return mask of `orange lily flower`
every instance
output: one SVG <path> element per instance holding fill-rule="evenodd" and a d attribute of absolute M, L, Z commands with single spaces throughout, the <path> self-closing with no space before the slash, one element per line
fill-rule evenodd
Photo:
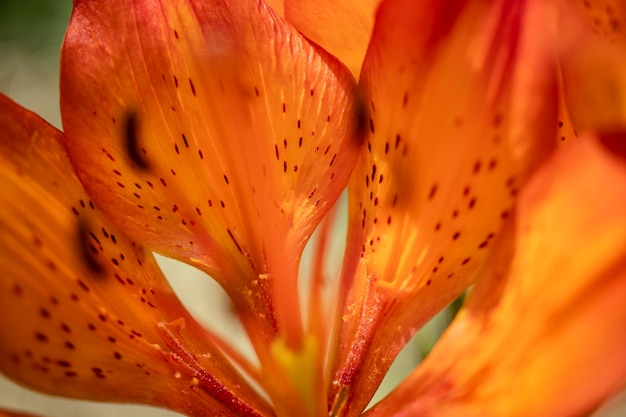
<path fill-rule="evenodd" d="M 61 102 L 64 133 L 4 97 L 0 97 L 0 267 L 0 371 L 21 384 L 50 394 L 101 401 L 133 402 L 167 408 L 191 416 L 361 416 L 397 353 L 428 320 L 475 283 L 468 301 L 429 357 L 393 393 L 365 413 L 371 416 L 576 416 L 590 411 L 626 384 L 626 169 L 622 140 L 626 120 L 621 101 L 626 69 L 612 53 L 623 46 L 622 38 L 591 33 L 582 7 L 537 0 L 398 0 L 333 2 L 240 0 L 132 0 L 126 1 L 76 0 L 62 51 Z M 188 263 L 208 273 L 226 290 L 254 348 L 259 364 L 253 363 L 193 319 L 175 295 L 151 255 L 152 250 Z M 344 264 L 335 297 L 329 302 L 322 296 L 329 222 L 323 222 L 314 262 L 311 292 L 302 306 L 297 275 L 304 245 L 348 185 L 349 223 Z M 625 9 L 615 6 L 608 26 L 619 27 Z M 556 148 L 565 133 L 582 136 Z M 594 54 L 591 64 L 573 46 Z M 597 105 L 590 111 L 581 108 L 586 99 Z M 596 89 L 604 80 L 617 88 Z M 329 30 L 330 22 L 349 22 Z"/>

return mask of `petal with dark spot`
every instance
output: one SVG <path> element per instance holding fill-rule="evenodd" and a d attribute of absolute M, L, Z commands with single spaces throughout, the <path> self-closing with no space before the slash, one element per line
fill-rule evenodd
<path fill-rule="evenodd" d="M 611 134 L 618 131 L 623 131 L 626 126 L 626 5 L 620 1 L 591 1 L 587 0 L 575 7 L 568 7 L 566 3 L 560 8 L 559 27 L 559 60 L 562 76 L 565 101 L 573 126 L 578 132 L 591 131 Z"/>
<path fill-rule="evenodd" d="M 341 331 L 334 366 L 335 383 L 330 392 L 340 408 L 345 389 L 350 409 L 344 412 L 351 416 L 364 408 L 397 353 L 423 324 L 456 298 L 477 278 L 496 243 L 501 229 L 512 216 L 516 195 L 539 162 L 552 150 L 557 126 L 557 93 L 552 51 L 547 50 L 544 29 L 552 26 L 536 23 L 548 19 L 533 1 L 389 0 L 381 5 L 361 77 L 368 122 L 366 142 L 350 183 L 350 223 L 347 257 L 342 284 Z"/>
<path fill-rule="evenodd" d="M 79 177 L 92 197 L 120 228 L 156 251 L 198 265 L 225 287 L 245 321 L 257 349 L 265 349 L 265 338 L 277 335 L 279 327 L 293 346 L 298 344 L 302 336 L 297 291 L 297 267 L 303 247 L 315 227 L 345 187 L 360 145 L 356 137 L 353 78 L 340 62 L 307 41 L 261 0 L 176 1 L 140 0 L 121 3 L 92 0 L 78 0 L 75 5 L 62 52 L 61 96 L 63 120 L 70 155 Z"/>
<path fill-rule="evenodd" d="M 466 305 L 428 357 L 399 388 L 371 411 L 368 417 L 421 415 L 428 416 L 538 417 L 590 415 L 604 399 L 623 387 L 626 380 L 626 329 L 626 177 L 626 166 L 622 160 L 609 153 L 593 137 L 582 137 L 579 141 L 565 148 L 546 164 L 529 183 L 519 199 L 514 255 L 510 268 L 497 279 L 479 280 Z"/>
<path fill-rule="evenodd" d="M 167 283 L 150 252 L 128 238 L 108 220 L 84 191 L 74 173 L 62 143 L 63 134 L 5 97 L 0 95 L 0 234 L 0 317 L 0 368 L 5 375 L 34 389 L 56 395 L 103 401 L 137 402 L 165 407 L 193 416 L 206 415 L 207 411 L 222 415 L 237 415 L 242 412 L 260 416 L 270 414 L 269 409 L 215 346 L 210 335 L 188 314 Z M 192 360 L 184 355 L 188 351 L 205 353 Z"/>

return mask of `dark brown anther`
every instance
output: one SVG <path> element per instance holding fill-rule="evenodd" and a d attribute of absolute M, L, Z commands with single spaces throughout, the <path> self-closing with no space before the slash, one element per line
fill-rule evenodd
<path fill-rule="evenodd" d="M 360 146 L 364 143 L 365 136 L 370 127 L 370 119 L 363 91 L 357 86 L 354 91 L 355 91 L 353 99 L 353 113 L 355 130 L 354 134 L 355 134 L 356 143 Z"/>
<path fill-rule="evenodd" d="M 145 170 L 150 169 L 149 165 L 141 148 L 139 141 L 139 121 L 137 112 L 130 110 L 125 114 L 123 128 L 124 129 L 123 133 L 125 141 L 126 150 L 131 161 L 137 168 Z"/>
<path fill-rule="evenodd" d="M 97 248 L 94 244 L 95 242 L 89 229 L 85 221 L 82 220 L 78 222 L 78 236 L 77 242 L 78 246 L 78 250 L 84 260 L 87 267 L 92 274 L 97 277 L 100 277 L 104 275 L 105 270 L 101 263 L 98 261 L 99 252 Z"/>

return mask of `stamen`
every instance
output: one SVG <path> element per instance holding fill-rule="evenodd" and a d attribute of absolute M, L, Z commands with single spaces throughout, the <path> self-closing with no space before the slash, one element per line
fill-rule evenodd
<path fill-rule="evenodd" d="M 127 153 L 134 166 L 145 171 L 150 168 L 149 164 L 143 153 L 139 143 L 139 124 L 137 112 L 130 110 L 125 115 L 123 127 L 124 131 L 123 132 Z"/>
<path fill-rule="evenodd" d="M 355 90 L 353 103 L 353 115 L 354 119 L 355 133 L 354 137 L 356 142 L 359 146 L 363 144 L 366 133 L 369 128 L 369 120 L 370 120 L 365 102 L 365 98 L 362 89 L 356 87 Z"/>
<path fill-rule="evenodd" d="M 101 277 L 105 274 L 105 269 L 99 261 L 97 257 L 99 256 L 99 251 L 94 245 L 94 240 L 92 237 L 93 234 L 88 227 L 85 220 L 80 220 L 77 225 L 77 235 L 78 253 L 80 253 L 88 268 L 94 276 Z"/>

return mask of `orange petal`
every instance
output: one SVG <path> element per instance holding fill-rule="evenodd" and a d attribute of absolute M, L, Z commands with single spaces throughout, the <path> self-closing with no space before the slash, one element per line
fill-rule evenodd
<path fill-rule="evenodd" d="M 350 224 L 346 267 L 344 271 L 341 332 L 336 349 L 334 376 L 336 382 L 330 395 L 339 409 L 342 403 L 352 401 L 345 415 L 354 415 L 365 406 L 397 353 L 416 330 L 469 286 L 483 267 L 504 222 L 512 213 L 515 196 L 527 177 L 553 146 L 557 124 L 555 74 L 546 39 L 550 16 L 535 3 L 510 1 L 432 1 L 391 0 L 382 4 L 361 78 L 369 120 L 369 136 L 350 183 Z"/>
<path fill-rule="evenodd" d="M 523 192 L 519 201 L 515 255 L 498 301 L 485 305 L 479 293 L 488 294 L 494 281 L 479 281 L 476 292 L 424 363 L 392 394 L 372 410 L 370 416 L 433 416 L 538 417 L 587 415 L 605 399 L 626 383 L 626 326 L 626 165 L 588 136 L 565 148 L 538 173 Z"/>
<path fill-rule="evenodd" d="M 556 142 L 559 146 L 568 145 L 577 138 L 578 134 L 577 130 L 575 129 L 570 116 L 563 90 L 562 79 L 561 81 L 559 91 L 559 98 L 558 129 L 556 133 Z"/>
<path fill-rule="evenodd" d="M 0 369 L 7 376 L 27 386 L 51 394 L 95 400 L 144 403 L 168 408 L 194 416 L 204 415 L 208 412 L 229 415 L 248 412 L 252 415 L 269 415 L 268 407 L 246 384 L 180 303 L 162 275 L 151 253 L 136 243 L 127 239 L 121 231 L 109 222 L 81 188 L 62 145 L 63 135 L 39 118 L 0 95 L 0 268 L 3 272 L 0 279 Z"/>
<path fill-rule="evenodd" d="M 284 0 L 285 18 L 307 37 L 319 44 L 346 64 L 354 76 L 358 79 L 373 29 L 375 12 L 382 0 Z"/>
<path fill-rule="evenodd" d="M 306 41 L 260 0 L 163 2 L 150 0 L 116 3 L 94 0 L 76 1 L 62 53 L 62 111 L 70 155 L 80 178 L 93 198 L 123 230 L 160 252 L 195 264 L 216 278 L 226 289 L 245 318 L 258 350 L 281 328 L 290 345 L 297 345 L 302 331 L 297 293 L 297 266 L 304 243 L 345 186 L 356 158 L 352 76 L 338 61 Z"/>
<path fill-rule="evenodd" d="M 284 17 L 285 13 L 285 11 L 284 0 L 265 0 L 265 3 L 268 5 L 281 16 Z"/>
<path fill-rule="evenodd" d="M 626 125 L 626 31 L 626 3 L 614 1 L 584 1 L 585 7 L 575 8 L 562 7 L 559 29 L 560 51 L 560 63 L 562 72 L 564 93 L 567 106 L 574 128 L 580 132 L 590 130 L 610 133 L 624 129 Z M 581 9 L 588 13 L 580 13 Z"/>
<path fill-rule="evenodd" d="M 621 41 L 626 40 L 626 3 L 622 0 L 571 0 L 568 2 L 576 4 L 579 10 L 582 11 L 590 27 L 594 32 L 603 37 L 608 39 Z"/>

